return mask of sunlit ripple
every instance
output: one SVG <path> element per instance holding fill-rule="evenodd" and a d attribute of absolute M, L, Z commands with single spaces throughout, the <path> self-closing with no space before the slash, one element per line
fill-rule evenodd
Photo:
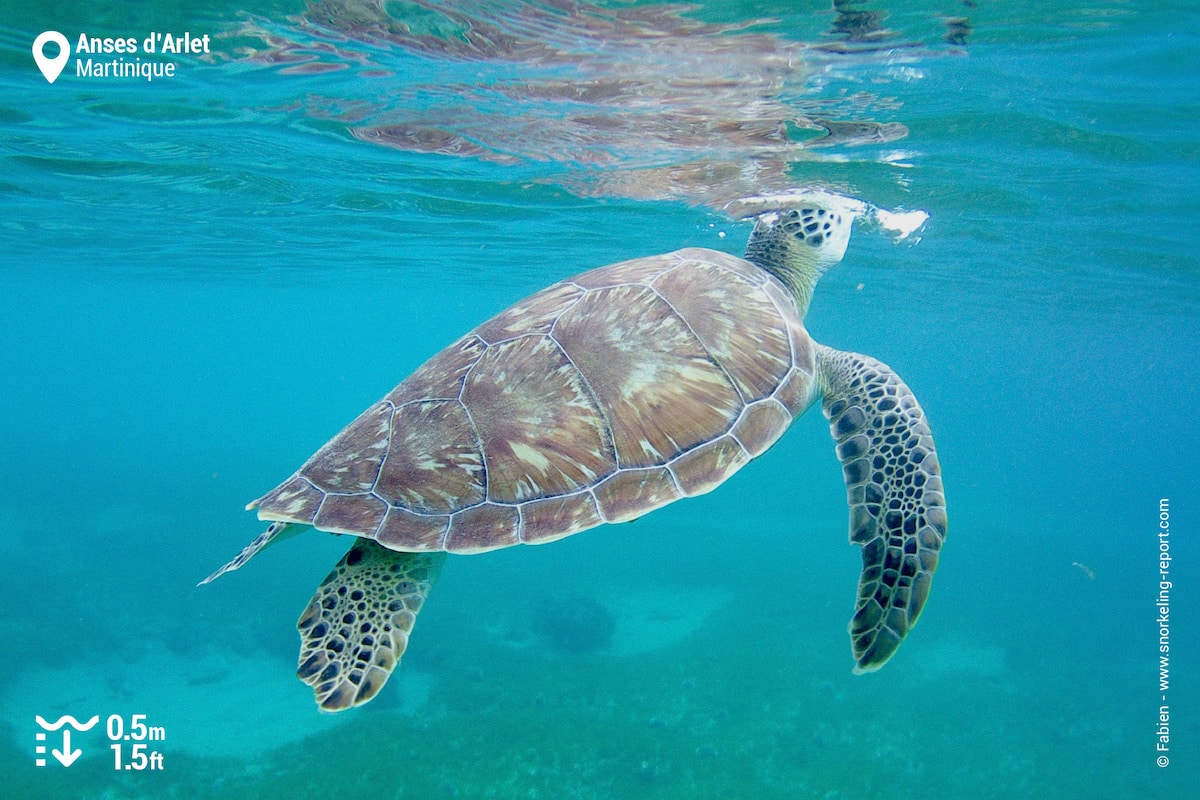
<path fill-rule="evenodd" d="M 922 79 L 921 69 L 909 63 L 922 45 L 882 26 L 882 18 L 847 9 L 825 14 L 827 27 L 819 42 L 798 41 L 782 33 L 779 20 L 749 20 L 735 25 L 699 21 L 683 6 L 607 7 L 569 0 L 540 3 L 413 2 L 381 4 L 368 0 L 312 1 L 303 16 L 285 25 L 255 19 L 241 32 L 260 38 L 265 47 L 243 53 L 244 61 L 278 67 L 284 74 L 316 76 L 343 69 L 356 69 L 354 94 L 311 92 L 302 103 L 306 115 L 340 122 L 360 141 L 404 151 L 466 158 L 512 168 L 539 166 L 535 180 L 563 186 L 579 196 L 655 200 L 669 199 L 718 208 L 744 197 L 820 180 L 805 164 L 854 161 L 888 164 L 896 152 L 884 147 L 908 135 L 895 100 L 860 88 L 847 92 L 843 76 L 857 69 L 871 70 L 873 84 Z M 961 20 L 956 22 L 960 45 L 965 40 Z"/>

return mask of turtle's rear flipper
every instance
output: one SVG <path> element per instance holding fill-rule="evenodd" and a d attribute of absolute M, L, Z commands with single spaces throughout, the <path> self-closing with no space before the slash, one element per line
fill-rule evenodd
<path fill-rule="evenodd" d="M 392 551 L 369 539 L 358 539 L 320 586 L 297 623 L 302 640 L 297 675 L 313 688 L 318 705 L 324 711 L 339 711 L 366 703 L 378 693 L 405 651 L 413 624 L 445 560 L 445 553 L 405 553 Z"/>
<path fill-rule="evenodd" d="M 872 358 L 817 345 L 818 372 L 824 394 L 823 405 L 843 468 L 850 509 L 850 541 L 862 546 L 863 565 L 854 615 L 849 626 L 857 673 L 876 670 L 891 657 L 918 618 L 926 600 L 948 526 L 940 467 L 927 421 L 912 392 L 890 368 Z"/>
<path fill-rule="evenodd" d="M 230 561 L 201 581 L 198 585 L 204 585 L 211 582 L 226 573 L 240 568 L 262 549 L 274 542 L 284 538 L 289 538 L 300 530 L 309 528 L 302 526 L 276 520 L 270 524 L 266 530 L 252 541 Z"/>

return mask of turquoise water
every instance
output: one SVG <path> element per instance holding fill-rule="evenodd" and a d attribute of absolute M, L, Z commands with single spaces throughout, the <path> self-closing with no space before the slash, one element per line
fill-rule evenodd
<path fill-rule="evenodd" d="M 1200 260 L 1197 255 L 1200 12 L 1138 2 L 876 3 L 715 3 L 685 11 L 657 4 L 442 4 L 298 3 L 6 6 L 0 18 L 0 456 L 0 540 L 9 568 L 0 589 L 6 668 L 0 690 L 0 759 L 9 797 L 963 798 L 1174 798 L 1200 779 L 1196 633 L 1196 353 L 1200 345 Z M 883 359 L 908 381 L 930 416 L 944 469 L 951 530 L 923 621 L 882 672 L 853 677 L 846 633 L 860 557 L 847 542 L 842 477 L 820 414 L 802 417 L 779 444 L 712 494 L 550 545 L 450 559 L 394 678 L 370 706 L 321 716 L 295 673 L 295 619 L 346 543 L 315 532 L 283 543 L 208 587 L 194 585 L 262 530 L 243 506 L 282 480 L 333 433 L 451 339 L 530 292 L 585 268 L 693 244 L 740 254 L 751 226 L 726 210 L 729 201 L 797 186 L 828 188 L 885 208 L 928 211 L 927 225 L 903 243 L 864 227 L 818 289 L 807 323 L 816 340 Z M 141 40 L 152 31 L 211 35 L 210 54 L 146 57 L 178 68 L 171 79 L 87 78 L 71 62 L 53 86 L 35 68 L 29 47 L 42 30 Z M 38 723 L 65 715 L 101 721 L 72 740 L 82 754 L 68 768 L 37 750 Z M 609 621 L 579 623 L 596 647 L 567 647 L 546 634 L 548 609 L 599 606 Z M 1160 689 L 1160 503 L 1170 523 L 1169 688 Z M 139 713 L 162 768 L 129 769 Z M 1167 751 L 1156 750 L 1162 705 L 1169 709 Z"/>

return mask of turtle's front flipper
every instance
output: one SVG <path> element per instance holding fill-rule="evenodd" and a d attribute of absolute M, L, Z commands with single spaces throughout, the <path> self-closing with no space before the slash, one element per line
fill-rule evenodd
<path fill-rule="evenodd" d="M 390 550 L 369 539 L 358 539 L 320 586 L 297 623 L 302 641 L 297 675 L 313 689 L 320 709 L 335 712 L 366 703 L 380 690 L 405 651 L 413 624 L 444 563 L 446 553 L 404 553 Z"/>
<path fill-rule="evenodd" d="M 878 669 L 891 657 L 917 619 L 926 600 L 948 524 L 940 468 L 926 417 L 909 388 L 889 367 L 871 358 L 818 345 L 816 349 L 823 405 L 843 468 L 850 509 L 850 541 L 862 546 L 863 563 L 854 615 L 849 626 L 857 673 Z"/>

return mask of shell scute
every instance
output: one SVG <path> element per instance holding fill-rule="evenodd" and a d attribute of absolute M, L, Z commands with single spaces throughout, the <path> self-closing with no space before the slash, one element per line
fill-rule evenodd
<path fill-rule="evenodd" d="M 521 506 L 522 519 L 521 540 L 526 543 L 541 543 L 551 541 L 602 524 L 604 520 L 599 511 L 592 493 L 587 491 L 574 494 L 532 501 Z"/>
<path fill-rule="evenodd" d="M 486 493 L 483 456 L 465 407 L 457 400 L 413 401 L 398 408 L 392 418 L 391 440 L 387 458 L 381 466 L 374 491 L 393 505 L 424 513 L 449 513 L 461 507 L 482 501 Z"/>
<path fill-rule="evenodd" d="M 487 476 L 487 499 L 499 502 L 516 502 L 567 493 L 586 487 L 615 468 L 611 443 L 603 417 L 574 367 L 555 343 L 546 336 L 524 336 L 492 347 L 484 354 L 465 382 L 462 398 L 481 441 Z"/>
<path fill-rule="evenodd" d="M 311 524 L 322 530 L 339 533 L 375 533 L 382 522 L 388 509 L 388 504 L 377 496 L 369 493 L 352 495 L 332 494 L 327 495 Z"/>
<path fill-rule="evenodd" d="M 708 492 L 712 490 L 749 461 L 750 457 L 737 441 L 729 436 L 723 436 L 713 441 L 706 443 L 682 455 L 671 464 L 671 470 L 685 495 L 692 496 Z"/>
<path fill-rule="evenodd" d="M 664 463 L 675 455 L 725 430 L 741 409 L 741 399 L 724 371 L 712 360 L 699 341 L 667 303 L 647 286 L 622 285 L 590 292 L 561 316 L 552 333 L 595 395 L 610 426 L 620 468 L 647 467 Z"/>
<path fill-rule="evenodd" d="M 625 284 L 647 284 L 663 272 L 679 266 L 679 260 L 675 254 L 664 254 L 625 261 L 598 268 L 574 277 L 570 282 L 586 289 L 595 289 L 608 288 Z"/>
<path fill-rule="evenodd" d="M 455 398 L 459 396 L 466 375 L 487 349 L 488 344 L 473 332 L 464 336 L 433 356 L 396 387 L 384 398 L 397 406 L 412 401 Z"/>
<path fill-rule="evenodd" d="M 315 487 L 309 480 L 296 475 L 262 497 L 249 504 L 248 509 L 258 508 L 260 518 L 267 520 L 293 521 L 310 524 L 315 517 L 327 493 Z"/>
<path fill-rule="evenodd" d="M 371 491 L 390 442 L 391 419 L 395 408 L 389 401 L 381 401 L 361 415 L 318 451 L 301 469 L 299 474 L 324 491 L 352 494 Z"/>
<path fill-rule="evenodd" d="M 508 546 L 519 543 L 520 515 L 516 507 L 489 503 L 484 503 L 463 510 L 452 516 L 444 547 L 448 550 L 458 552 L 479 552 Z"/>
<path fill-rule="evenodd" d="M 606 522 L 623 522 L 635 519 L 654 509 L 683 497 L 666 467 L 650 469 L 632 469 L 619 471 L 597 485 L 594 492 L 600 510 Z"/>
<path fill-rule="evenodd" d="M 519 302 L 479 326 L 473 333 L 491 344 L 523 335 L 548 333 L 560 313 L 584 295 L 585 289 L 571 282 L 564 281 L 542 290 Z"/>
<path fill-rule="evenodd" d="M 812 375 L 794 367 L 783 380 L 772 396 L 786 407 L 794 417 L 803 412 L 812 398 L 814 383 Z"/>
<path fill-rule="evenodd" d="M 381 544 L 392 549 L 404 551 L 442 550 L 445 541 L 450 519 L 449 515 L 421 515 L 393 505 L 389 509 L 374 538 Z"/>
<path fill-rule="evenodd" d="M 747 402 L 766 396 L 775 388 L 791 366 L 791 348 L 786 327 L 781 321 L 779 310 L 762 288 L 748 282 L 741 274 L 725 267 L 703 262 L 695 262 L 663 274 L 651 284 L 686 322 L 712 358 L 729 374 L 740 394 Z M 738 308 L 737 315 L 728 313 L 730 308 Z"/>
<path fill-rule="evenodd" d="M 748 406 L 742 417 L 734 427 L 732 433 L 751 456 L 756 457 L 766 451 L 785 431 L 792 421 L 792 417 L 781 404 L 773 400 L 766 400 Z"/>

